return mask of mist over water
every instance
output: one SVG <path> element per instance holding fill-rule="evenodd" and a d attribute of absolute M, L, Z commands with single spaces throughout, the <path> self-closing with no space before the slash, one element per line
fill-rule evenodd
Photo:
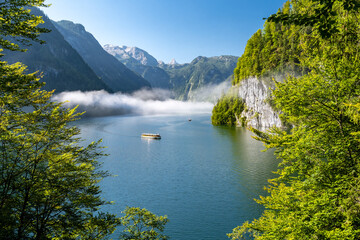
<path fill-rule="evenodd" d="M 189 100 L 197 102 L 210 102 L 215 104 L 219 98 L 223 95 L 227 94 L 229 90 L 231 87 L 231 82 L 229 81 L 225 81 L 219 84 L 209 84 L 196 89 L 189 94 Z"/>
<path fill-rule="evenodd" d="M 90 116 L 95 117 L 99 116 L 122 115 L 128 114 L 145 115 L 187 115 L 207 113 L 211 113 L 212 109 L 214 105 L 209 102 L 185 102 L 172 99 L 172 93 L 169 91 L 161 89 L 155 89 L 151 90 L 142 90 L 135 92 L 132 95 L 120 93 L 111 94 L 103 90 L 99 91 L 95 91 L 83 92 L 79 91 L 67 92 L 63 92 L 54 96 L 52 101 L 65 102 L 65 107 L 73 107 L 78 106 L 78 110 L 82 112 L 86 111 L 85 116 Z"/>

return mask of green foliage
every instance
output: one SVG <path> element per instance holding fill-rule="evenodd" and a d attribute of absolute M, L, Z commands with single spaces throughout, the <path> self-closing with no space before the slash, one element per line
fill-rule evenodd
<path fill-rule="evenodd" d="M 62 103 L 55 103 L 50 101 L 52 93 L 40 89 L 43 85 L 34 74 L 26 74 L 26 67 L 19 63 L 10 65 L 0 60 L 0 239 L 7 239 L 102 239 L 114 231 L 118 221 L 112 214 L 98 212 L 99 207 L 107 203 L 100 196 L 99 181 L 108 174 L 100 170 L 100 163 L 96 160 L 104 155 L 99 145 L 100 141 L 84 146 L 79 137 L 80 129 L 68 125 L 80 116 L 75 113 L 75 109 L 66 109 L 62 107 Z M 43 21 L 39 17 L 34 17 L 23 7 L 36 6 L 41 6 L 43 1 L 14 1 L 10 0 L 1 2 L 0 16 L 2 37 L 20 37 L 20 42 L 25 43 L 31 40 L 37 40 L 37 34 L 42 31 L 36 25 Z M 18 46 L 7 39 L 0 42 L 2 48 L 13 50 L 21 50 Z"/>
<path fill-rule="evenodd" d="M 310 11 L 293 13 L 287 12 L 280 12 L 276 14 L 271 15 L 267 20 L 271 22 L 280 23 L 289 25 L 310 26 L 318 31 L 320 36 L 323 38 L 328 38 L 335 34 L 340 31 L 336 28 L 336 22 L 333 17 L 337 12 L 336 8 L 338 4 L 341 4 L 344 10 L 349 11 L 353 10 L 358 11 L 360 7 L 360 2 L 357 0 L 342 0 L 344 1 L 330 0 L 326 1 L 322 0 L 311 0 L 306 2 L 309 6 Z"/>
<path fill-rule="evenodd" d="M 31 237 L 38 239 L 75 239 L 84 234 L 108 234 L 114 230 L 116 221 L 114 216 L 107 214 L 96 214 L 95 212 L 102 205 L 107 204 L 100 196 L 100 190 L 97 183 L 108 174 L 99 170 L 100 165 L 97 159 L 103 155 L 99 149 L 99 142 L 94 142 L 85 147 L 80 144 L 79 129 L 67 124 L 77 119 L 78 115 L 74 113 L 75 109 L 65 109 L 60 104 L 49 101 L 52 93 L 39 90 L 41 85 L 33 74 L 23 74 L 26 69 L 22 64 L 9 65 L 0 61 L 0 87 L 1 91 L 0 100 L 0 200 L 0 239 L 23 239 Z M 108 226 L 97 225 L 101 221 L 96 219 L 106 220 Z"/>
<path fill-rule="evenodd" d="M 241 114 L 244 109 L 244 104 L 242 100 L 237 97 L 224 96 L 218 100 L 217 104 L 213 108 L 211 120 L 213 125 L 222 125 L 235 126 L 237 123 L 237 118 L 239 118 Z"/>
<path fill-rule="evenodd" d="M 284 118 L 295 127 L 289 132 L 274 128 L 267 132 L 253 131 L 258 135 L 257 139 L 263 141 L 267 148 L 275 148 L 276 154 L 282 161 L 277 172 L 278 178 L 270 180 L 270 185 L 266 188 L 269 193 L 267 197 L 261 197 L 257 202 L 263 205 L 266 209 L 262 216 L 235 229 L 228 237 L 234 239 L 360 239 L 360 145 L 359 136 L 360 130 L 359 117 L 360 103 L 359 99 L 360 91 L 360 55 L 358 49 L 360 38 L 359 12 L 344 6 L 347 1 L 333 1 L 332 14 L 328 16 L 328 21 L 333 24 L 332 29 L 337 29 L 328 36 L 323 36 L 320 31 L 316 30 L 301 36 L 303 56 L 302 62 L 310 71 L 305 75 L 299 78 L 289 77 L 282 83 L 278 83 L 273 93 L 275 106 L 282 110 Z M 314 14 L 314 1 L 303 0 L 292 2 L 295 13 L 305 13 Z"/>
<path fill-rule="evenodd" d="M 168 221 L 167 216 L 158 216 L 152 213 L 146 209 L 142 209 L 134 207 L 127 207 L 124 212 L 125 216 L 121 217 L 120 221 L 124 228 L 123 233 L 120 239 L 129 240 L 162 240 L 169 239 L 169 237 L 162 234 L 164 230 L 165 226 Z"/>
<path fill-rule="evenodd" d="M 300 74 L 305 70 L 299 65 L 300 60 L 299 59 L 302 53 L 300 46 L 300 36 L 301 34 L 300 27 L 292 25 L 285 25 L 285 24 L 266 21 L 263 30 L 258 30 L 248 41 L 243 55 L 239 59 L 236 67 L 234 71 L 234 76 L 233 85 L 238 84 L 243 79 L 251 77 L 274 76 L 291 73 L 295 75 Z M 291 9 L 289 0 L 287 1 L 279 14 L 285 14 L 289 13 Z"/>
<path fill-rule="evenodd" d="M 45 7 L 44 0 L 5 0 L 0 2 L 0 44 L 1 48 L 5 49 L 14 50 L 20 50 L 25 51 L 25 49 L 21 49 L 20 44 L 26 45 L 30 43 L 31 40 L 43 43 L 38 37 L 40 33 L 48 32 L 47 29 L 38 27 L 39 23 L 43 23 L 42 18 L 34 15 L 30 13 L 30 9 L 27 8 L 31 6 Z"/>

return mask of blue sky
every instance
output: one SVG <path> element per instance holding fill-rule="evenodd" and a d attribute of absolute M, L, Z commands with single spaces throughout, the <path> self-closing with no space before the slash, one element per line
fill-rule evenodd
<path fill-rule="evenodd" d="M 178 63 L 190 62 L 197 56 L 212 56 L 229 55 L 242 56 L 247 40 L 264 24 L 264 18 L 277 11 L 286 0 L 101 0 L 45 0 L 53 6 L 43 10 L 52 20 L 69 20 L 84 25 L 87 31 L 91 32 L 102 45 L 106 44 L 136 46 L 145 50 L 156 58 L 167 63 L 174 57 Z"/>

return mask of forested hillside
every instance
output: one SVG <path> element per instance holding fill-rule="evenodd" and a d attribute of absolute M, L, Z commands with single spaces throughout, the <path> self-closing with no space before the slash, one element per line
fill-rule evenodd
<path fill-rule="evenodd" d="M 251 77 L 272 77 L 283 76 L 287 74 L 302 74 L 304 70 L 300 63 L 302 52 L 300 45 L 300 35 L 311 30 L 311 28 L 301 28 L 297 26 L 266 21 L 262 30 L 258 30 L 248 41 L 243 55 L 239 59 L 236 67 L 234 71 L 234 77 L 233 84 L 237 84 L 243 79 Z M 286 14 L 291 11 L 290 2 L 286 2 L 280 12 Z"/>
<path fill-rule="evenodd" d="M 168 65 L 164 66 L 170 77 L 170 82 L 177 97 L 182 100 L 187 100 L 190 95 L 197 89 L 201 87 L 205 86 L 209 84 L 218 84 L 227 80 L 230 81 L 234 67 L 238 58 L 234 56 L 204 57 L 200 56 L 196 58 L 190 63 L 182 65 L 178 65 L 173 67 Z"/>
<path fill-rule="evenodd" d="M 259 29 L 248 41 L 243 54 L 238 60 L 234 72 L 232 83 L 233 86 L 240 86 L 238 95 L 247 98 L 248 104 L 245 99 L 241 99 L 245 105 L 253 105 L 245 108 L 250 111 L 243 113 L 238 113 L 237 118 L 242 120 L 236 124 L 241 125 L 248 123 L 253 126 L 250 122 L 264 125 L 270 125 L 262 117 L 273 115 L 274 120 L 278 118 L 277 114 L 269 104 L 271 101 L 271 94 L 265 89 L 261 90 L 253 89 L 254 87 L 273 88 L 272 80 L 281 81 L 288 75 L 299 76 L 307 72 L 307 68 L 300 62 L 303 55 L 303 50 L 300 43 L 301 36 L 302 34 L 311 32 L 311 27 L 301 27 L 293 25 L 287 25 L 277 22 L 265 21 L 263 29 Z M 224 119 L 220 125 L 231 125 L 235 117 L 228 114 L 221 116 L 221 112 L 216 111 L 218 118 Z M 284 3 L 283 8 L 278 11 L 278 13 L 287 14 L 294 10 L 295 6 L 291 6 L 290 1 Z M 254 86 L 241 86 L 243 79 L 256 78 L 259 83 Z M 258 112 L 256 109 L 267 109 L 267 113 Z M 219 125 L 219 122 L 213 121 L 213 124 Z M 261 98 L 264 102 L 259 102 Z M 252 89 L 244 89 L 247 87 Z"/>
<path fill-rule="evenodd" d="M 271 16 L 268 20 L 298 31 L 298 47 L 294 49 L 299 52 L 301 57 L 297 59 L 287 58 L 288 65 L 280 61 L 272 69 L 280 70 L 299 61 L 300 65 L 308 70 L 300 76 L 289 76 L 282 82 L 277 82 L 273 93 L 272 104 L 282 111 L 282 117 L 293 126 L 288 132 L 275 127 L 263 132 L 252 128 L 256 138 L 264 143 L 267 149 L 275 149 L 275 153 L 281 162 L 276 173 L 277 177 L 269 181 L 268 196 L 260 196 L 257 202 L 266 208 L 262 216 L 235 229 L 229 236 L 232 240 L 239 239 L 336 239 L 356 240 L 360 239 L 360 138 L 359 112 L 360 108 L 360 55 L 359 51 L 360 35 L 360 2 L 356 0 L 335 0 L 331 1 L 311 0 L 295 0 L 286 2 L 285 9 L 291 4 L 290 11 L 283 11 Z M 259 65 L 253 72 L 244 70 L 242 63 L 237 69 L 237 82 L 247 75 L 266 73 L 268 67 Z M 264 48 L 255 48 L 257 52 L 252 59 L 262 55 Z"/>

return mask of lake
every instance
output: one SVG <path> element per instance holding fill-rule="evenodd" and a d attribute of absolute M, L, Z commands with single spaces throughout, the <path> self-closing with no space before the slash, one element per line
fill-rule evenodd
<path fill-rule="evenodd" d="M 158 215 L 167 215 L 170 221 L 166 226 L 165 233 L 175 240 L 215 240 L 228 239 L 225 233 L 231 233 L 232 229 L 246 221 L 250 221 L 260 216 L 264 209 L 252 199 L 265 194 L 263 188 L 267 183 L 267 179 L 275 177 L 272 173 L 277 167 L 278 162 L 271 151 L 261 152 L 264 148 L 263 144 L 251 138 L 252 133 L 243 128 L 216 127 L 212 126 L 209 114 L 187 116 L 117 116 L 82 119 L 76 123 L 81 129 L 83 138 L 94 141 L 102 137 L 106 153 L 111 154 L 103 159 L 103 169 L 110 171 L 114 176 L 106 178 L 101 182 L 104 199 L 116 202 L 104 209 L 108 211 L 119 214 L 127 206 L 134 206 L 148 209 Z M 162 140 L 141 139 L 142 132 L 161 133 Z"/>

